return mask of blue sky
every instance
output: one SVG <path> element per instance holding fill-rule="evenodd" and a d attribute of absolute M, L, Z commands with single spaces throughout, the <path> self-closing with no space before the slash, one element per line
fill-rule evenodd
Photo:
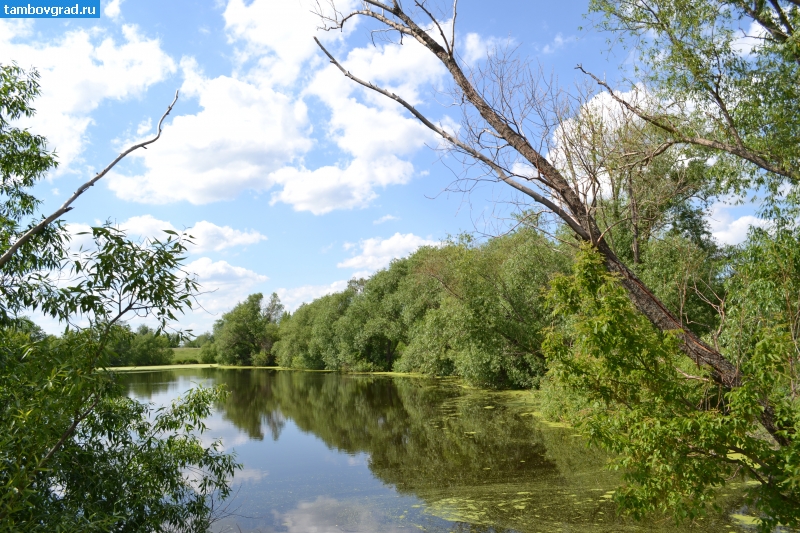
<path fill-rule="evenodd" d="M 60 166 L 37 190 L 48 213 L 127 145 L 150 135 L 177 88 L 182 94 L 164 129 L 162 140 L 125 160 L 107 178 L 80 199 L 67 219 L 74 231 L 111 219 L 134 235 L 151 236 L 163 229 L 190 229 L 196 240 L 186 267 L 197 274 L 207 293 L 199 297 L 204 309 L 185 315 L 179 326 L 201 332 L 229 308 L 252 292 L 278 293 L 289 308 L 344 286 L 349 278 L 368 274 L 422 246 L 468 230 L 489 233 L 508 211 L 508 191 L 499 186 L 482 186 L 468 196 L 445 192 L 460 164 L 429 149 L 437 141 L 395 103 L 365 92 L 334 70 L 311 40 L 315 35 L 358 76 L 387 85 L 444 124 L 459 120 L 456 109 L 440 105 L 447 78 L 433 58 L 413 43 L 400 46 L 378 41 L 374 47 L 363 24 L 356 24 L 344 33 L 320 33 L 309 0 L 218 0 L 210 2 L 115 0 L 103 2 L 101 19 L 62 19 L 0 20 L 0 60 L 39 69 L 43 94 L 36 104 L 38 116 L 25 125 L 48 138 L 59 154 Z M 476 62 L 495 44 L 509 42 L 568 86 L 580 80 L 574 67 L 579 64 L 614 81 L 627 61 L 624 49 L 609 50 L 605 35 L 593 31 L 585 17 L 587 1 L 461 1 L 458 8 L 457 43 L 463 62 Z M 754 219 L 748 209 L 717 205 L 711 225 L 720 241 L 738 242 Z"/>

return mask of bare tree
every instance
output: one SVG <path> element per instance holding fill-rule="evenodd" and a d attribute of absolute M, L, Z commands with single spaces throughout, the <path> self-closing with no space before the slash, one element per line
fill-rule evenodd
<path fill-rule="evenodd" d="M 317 39 L 317 44 L 344 76 L 365 87 L 397 102 L 427 127 L 439 135 L 452 152 L 482 166 L 499 180 L 530 198 L 566 224 L 580 240 L 590 243 L 601 253 L 608 271 L 617 273 L 633 304 L 661 331 L 678 331 L 682 350 L 697 364 L 710 369 L 713 380 L 726 389 L 741 385 L 741 375 L 736 365 L 689 330 L 683 328 L 681 322 L 614 252 L 598 222 L 597 207 L 602 185 L 603 166 L 589 158 L 581 160 L 581 155 L 597 154 L 597 150 L 570 150 L 561 170 L 547 156 L 553 147 L 553 134 L 575 113 L 568 96 L 559 90 L 551 80 L 512 53 L 490 54 L 481 67 L 466 67 L 456 51 L 455 21 L 457 17 L 457 2 L 453 3 L 450 14 L 437 16 L 427 0 L 414 0 L 409 9 L 398 0 L 361 0 L 359 9 L 345 13 L 338 11 L 333 2 L 317 11 L 326 30 L 341 30 L 352 18 L 361 17 L 377 22 L 382 36 L 394 33 L 402 39 L 413 39 L 437 58 L 446 69 L 453 81 L 453 94 L 462 111 L 462 126 L 457 134 L 451 133 L 428 117 L 401 96 L 350 73 Z M 762 422 L 772 435 L 778 433 L 771 406 L 765 405 Z M 581 133 L 562 133 L 562 142 L 573 143 L 598 140 Z M 670 143 L 652 148 L 641 160 L 645 160 L 667 149 Z M 626 112 L 636 115 L 635 108 L 622 106 Z"/>

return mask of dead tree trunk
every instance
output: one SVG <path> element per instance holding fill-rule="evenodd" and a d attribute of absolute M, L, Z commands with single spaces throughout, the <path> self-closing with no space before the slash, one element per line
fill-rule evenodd
<path fill-rule="evenodd" d="M 574 231 L 579 238 L 592 244 L 603 257 L 607 270 L 617 273 L 633 304 L 660 331 L 677 331 L 683 352 L 697 364 L 710 369 L 714 380 L 726 389 L 741 385 L 741 376 L 738 367 L 690 331 L 683 328 L 681 322 L 618 257 L 607 243 L 588 205 L 570 181 L 530 143 L 517 123 L 497 111 L 500 106 L 497 102 L 489 102 L 470 80 L 458 63 L 455 54 L 455 31 L 447 32 L 420 0 L 413 3 L 429 27 L 424 28 L 395 0 L 386 3 L 373 0 L 362 0 L 363 8 L 344 15 L 338 12 L 332 17 L 319 13 L 328 29 L 341 29 L 348 20 L 357 16 L 365 16 L 380 22 L 388 28 L 415 40 L 436 56 L 449 73 L 465 105 L 471 105 L 485 123 L 484 129 L 529 162 L 536 172 L 536 177 L 524 179 L 543 189 L 543 195 L 518 179 L 492 152 L 458 138 L 434 123 L 400 96 L 359 78 L 349 72 L 317 41 L 319 46 L 332 62 L 345 76 L 366 87 L 398 102 L 429 128 L 437 133 L 457 151 L 474 159 L 490 168 L 500 180 L 528 196 L 551 211 Z M 774 435 L 777 431 L 770 406 L 766 405 L 762 422 L 768 431 Z M 453 22 L 456 14 L 454 5 Z"/>

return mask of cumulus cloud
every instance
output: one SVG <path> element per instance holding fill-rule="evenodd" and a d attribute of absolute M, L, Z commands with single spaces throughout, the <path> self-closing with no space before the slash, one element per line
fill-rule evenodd
<path fill-rule="evenodd" d="M 335 209 L 349 209 L 365 206 L 376 197 L 375 187 L 406 183 L 413 174 L 413 164 L 390 155 L 370 161 L 357 159 L 344 168 L 336 166 L 327 166 L 312 170 L 304 168 L 286 167 L 274 173 L 272 178 L 283 187 L 281 191 L 273 193 L 270 204 L 281 202 L 292 205 L 296 211 L 309 211 L 316 215 L 324 214 Z"/>
<path fill-rule="evenodd" d="M 182 88 L 183 95 L 197 98 L 201 110 L 195 114 L 178 116 L 164 128 L 162 139 L 147 150 L 133 153 L 130 157 L 142 161 L 145 171 L 140 175 L 126 175 L 115 173 L 109 176 L 109 186 L 120 198 L 141 202 L 161 204 L 184 200 L 196 204 L 233 199 L 245 190 L 263 191 L 271 187 L 274 182 L 269 173 L 283 166 L 312 146 L 306 134 L 307 123 L 306 108 L 304 104 L 274 90 L 268 86 L 251 83 L 229 76 L 205 78 L 194 59 L 183 59 L 181 65 L 185 78 Z"/>
<path fill-rule="evenodd" d="M 571 41 L 575 38 L 567 37 L 565 38 L 561 33 L 557 33 L 553 40 L 549 43 L 544 46 L 541 50 L 541 54 L 552 54 L 562 48 Z"/>
<path fill-rule="evenodd" d="M 179 230 L 169 222 L 156 219 L 152 215 L 134 216 L 119 225 L 129 234 L 145 237 L 163 237 L 163 230 L 169 230 L 179 232 L 184 232 L 192 236 L 194 244 L 189 246 L 189 251 L 193 253 L 201 253 L 209 251 L 220 251 L 231 247 L 252 245 L 268 238 L 254 230 L 247 230 L 243 231 L 234 229 L 229 226 L 220 226 L 207 221 L 199 221 L 193 226 L 184 230 Z"/>
<path fill-rule="evenodd" d="M 257 58 L 257 64 L 253 71 L 283 85 L 292 83 L 303 70 L 306 62 L 313 59 L 315 63 L 320 63 L 319 50 L 311 37 L 316 33 L 318 38 L 324 42 L 339 40 L 353 30 L 354 25 L 349 24 L 344 33 L 338 32 L 316 32 L 321 20 L 312 11 L 325 4 L 307 0 L 283 1 L 257 0 L 247 3 L 243 0 L 229 0 L 224 11 L 225 28 L 231 42 L 241 46 L 239 57 L 240 61 L 246 61 L 252 58 Z M 335 6 L 342 12 L 348 11 L 355 2 L 351 0 L 345 0 Z"/>
<path fill-rule="evenodd" d="M 268 280 L 268 277 L 245 268 L 232 265 L 225 261 L 213 261 L 207 257 L 202 257 L 188 264 L 184 268 L 187 272 L 196 274 L 203 293 L 198 298 L 201 305 L 205 310 L 213 314 L 227 312 L 238 302 L 243 300 L 253 292 L 254 287 Z"/>
<path fill-rule="evenodd" d="M 409 118 L 397 104 L 357 86 L 321 57 L 312 40 L 319 22 L 307 0 L 288 2 L 229 0 L 223 14 L 229 39 L 238 51 L 238 64 L 232 76 L 205 77 L 194 59 L 184 58 L 180 64 L 185 79 L 181 93 L 197 99 L 200 109 L 197 114 L 176 116 L 165 128 L 163 138 L 148 150 L 131 154 L 131 159 L 140 161 L 143 171 L 110 174 L 108 185 L 120 198 L 147 203 L 167 203 L 182 201 L 198 204 L 233 199 L 245 191 L 260 193 L 272 190 L 271 201 L 289 204 L 296 210 L 322 214 L 335 210 L 365 207 L 376 197 L 380 188 L 408 183 L 416 172 L 409 158 L 428 142 L 435 142 L 435 136 L 414 118 Z M 421 92 L 442 79 L 444 68 L 420 45 L 410 41 L 404 47 L 391 44 L 352 49 L 343 61 L 345 67 L 396 92 L 413 103 L 421 103 Z M 339 149 L 339 161 L 310 166 L 305 159 L 314 144 L 306 106 L 314 104 L 328 108 L 331 118 L 317 130 Z M 343 39 L 341 32 L 319 33 L 321 40 Z M 146 131 L 144 123 L 137 131 Z"/>
<path fill-rule="evenodd" d="M 415 119 L 405 116 L 401 108 L 389 100 L 364 91 L 348 80 L 333 66 L 328 66 L 317 72 L 304 95 L 316 97 L 331 110 L 331 118 L 326 126 L 328 139 L 336 144 L 343 154 L 349 156 L 345 161 L 312 169 L 299 165 L 287 166 L 273 173 L 271 178 L 283 188 L 273 193 L 271 203 L 282 202 L 293 206 L 295 210 L 323 214 L 335 209 L 349 209 L 367 206 L 377 195 L 376 189 L 407 183 L 414 175 L 414 165 L 406 159 L 424 146 L 426 142 L 435 142 L 435 136 Z M 420 101 L 421 87 L 437 82 L 442 74 L 441 67 L 422 48 L 412 43 L 404 46 L 387 45 L 382 47 L 359 48 L 352 50 L 344 62 L 345 68 L 401 94 L 412 103 Z"/>
<path fill-rule="evenodd" d="M 100 31 L 79 29 L 70 31 L 49 41 L 41 40 L 18 42 L 18 38 L 29 36 L 30 26 L 4 23 L 0 29 L 0 57 L 14 58 L 21 66 L 34 65 L 41 74 L 42 95 L 36 101 L 37 114 L 33 119 L 22 121 L 23 125 L 48 138 L 51 148 L 57 148 L 60 164 L 56 175 L 75 170 L 86 143 L 87 128 L 92 124 L 91 114 L 105 100 L 120 100 L 141 95 L 151 86 L 163 80 L 176 70 L 175 62 L 162 50 L 158 39 L 150 39 L 140 34 L 138 27 L 131 25 L 122 26 L 122 43 Z"/>
<path fill-rule="evenodd" d="M 359 242 L 358 246 L 360 253 L 336 265 L 340 268 L 360 269 L 364 274 L 388 267 L 392 259 L 404 257 L 422 246 L 437 246 L 438 242 L 420 237 L 412 233 L 402 234 L 398 232 L 387 239 L 376 238 L 366 239 Z"/>
<path fill-rule="evenodd" d="M 376 225 L 395 220 L 399 220 L 399 217 L 387 214 L 372 222 Z"/>
<path fill-rule="evenodd" d="M 325 295 L 343 291 L 347 286 L 347 280 L 340 280 L 327 285 L 306 285 L 299 287 L 289 289 L 285 288 L 279 288 L 276 291 L 281 301 L 288 311 L 292 312 L 298 308 L 301 304 L 310 302 Z"/>
<path fill-rule="evenodd" d="M 116 20 L 120 16 L 121 12 L 121 4 L 123 0 L 110 0 L 104 8 L 103 12 L 106 17 Z"/>
<path fill-rule="evenodd" d="M 707 219 L 711 229 L 712 235 L 719 243 L 733 245 L 739 244 L 745 240 L 750 227 L 766 228 L 769 224 L 768 220 L 761 219 L 752 215 L 745 215 L 734 218 L 725 204 L 716 204 L 711 208 L 711 212 Z"/>

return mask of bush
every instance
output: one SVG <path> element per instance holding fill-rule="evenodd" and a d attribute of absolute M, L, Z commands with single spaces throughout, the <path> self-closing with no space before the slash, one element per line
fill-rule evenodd
<path fill-rule="evenodd" d="M 202 363 L 207 364 L 212 364 L 217 363 L 218 359 L 217 357 L 218 355 L 216 345 L 214 342 L 209 342 L 204 344 L 201 348 L 200 352 L 200 356 Z"/>
<path fill-rule="evenodd" d="M 252 361 L 253 366 L 275 366 L 275 358 L 272 354 L 262 351 L 253 356 Z"/>
<path fill-rule="evenodd" d="M 170 345 L 170 341 L 166 335 L 157 335 L 151 330 L 145 326 L 141 326 L 134 337 L 131 346 L 131 363 L 136 366 L 165 365 L 172 364 L 174 353 Z"/>

